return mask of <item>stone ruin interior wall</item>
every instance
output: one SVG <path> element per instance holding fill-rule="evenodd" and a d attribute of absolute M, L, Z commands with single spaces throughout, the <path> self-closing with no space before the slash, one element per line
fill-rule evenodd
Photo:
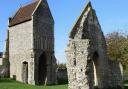
<path fill-rule="evenodd" d="M 123 75 L 120 67 L 120 63 L 117 61 L 115 61 L 109 60 L 109 67 L 110 71 L 109 69 L 110 73 L 109 76 L 110 80 L 109 78 L 110 82 L 110 86 L 113 87 L 119 88 L 122 87 L 123 89 L 122 85 L 123 87 Z"/>
<path fill-rule="evenodd" d="M 110 85 L 110 81 L 115 81 L 113 80 L 108 80 L 110 73 L 110 66 L 112 70 L 112 66 L 109 65 L 109 61 L 107 56 L 106 47 L 105 37 L 104 36 L 99 23 L 94 9 L 93 10 L 90 2 L 89 2 L 79 18 L 77 22 L 70 33 L 70 37 L 68 46 L 66 50 L 67 60 L 67 67 L 69 82 L 69 89 L 93 89 L 94 83 L 101 89 L 106 88 L 108 88 Z M 115 73 L 117 73 L 118 68 L 116 69 L 115 67 Z M 97 82 L 93 80 L 97 78 Z M 94 65 L 95 67 L 96 73 L 94 70 Z M 96 74 L 93 73 L 95 72 Z M 116 75 L 119 76 L 121 75 Z M 115 83 L 117 83 L 116 81 Z M 119 81 L 118 83 L 120 83 Z"/>
<path fill-rule="evenodd" d="M 124 81 L 128 80 L 128 65 L 126 65 L 123 71 L 124 72 L 123 75 L 123 79 Z"/>
<path fill-rule="evenodd" d="M 68 80 L 67 69 L 68 68 L 57 68 L 57 79 L 61 79 L 67 81 Z"/>

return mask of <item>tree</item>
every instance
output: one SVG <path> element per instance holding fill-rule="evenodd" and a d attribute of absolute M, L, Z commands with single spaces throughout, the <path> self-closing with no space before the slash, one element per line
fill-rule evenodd
<path fill-rule="evenodd" d="M 62 64 L 57 64 L 57 68 L 66 68 L 66 64 L 64 63 L 60 63 Z"/>
<path fill-rule="evenodd" d="M 123 65 L 126 65 L 128 62 L 128 34 L 124 33 L 126 34 L 124 34 L 120 32 L 113 32 L 111 33 L 106 35 L 107 48 L 107 52 L 110 59 L 112 60 L 116 60 L 120 61 Z"/>

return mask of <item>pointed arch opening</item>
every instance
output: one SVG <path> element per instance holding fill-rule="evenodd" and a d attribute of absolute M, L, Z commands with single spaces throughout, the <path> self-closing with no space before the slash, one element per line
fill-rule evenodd
<path fill-rule="evenodd" d="M 98 86 L 99 76 L 100 76 L 99 67 L 99 62 L 98 64 L 99 60 L 99 56 L 98 52 L 94 52 L 93 57 L 93 67 L 94 79 L 94 86 Z"/>
<path fill-rule="evenodd" d="M 38 84 L 41 85 L 45 85 L 47 78 L 47 55 L 44 51 L 44 53 L 40 55 L 38 65 Z"/>

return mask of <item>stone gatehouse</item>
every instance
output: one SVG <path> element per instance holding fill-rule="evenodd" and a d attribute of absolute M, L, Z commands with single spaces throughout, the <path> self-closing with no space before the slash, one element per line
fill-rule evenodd
<path fill-rule="evenodd" d="M 119 67 L 119 63 L 115 61 L 110 61 L 107 56 L 107 54 L 105 38 L 102 31 L 95 11 L 92 7 L 91 2 L 88 2 L 85 7 L 85 8 L 78 19 L 70 33 L 69 38 L 69 42 L 68 46 L 66 50 L 67 62 L 67 67 L 69 82 L 69 89 L 94 89 L 94 85 L 98 86 L 98 88 L 103 89 L 103 88 L 107 89 L 109 87 L 114 87 L 114 89 L 121 89 L 122 87 L 123 82 L 122 81 L 122 77 L 121 72 Z"/>
<path fill-rule="evenodd" d="M 51 12 L 48 5 L 47 0 L 37 0 L 27 5 L 23 6 L 20 8 L 19 9 L 13 17 L 9 18 L 8 38 L 6 47 L 7 49 L 5 53 L 5 59 L 7 56 L 9 61 L 10 67 L 9 65 L 10 71 L 10 77 L 17 80 L 17 81 L 21 81 L 21 82 L 35 85 L 41 85 L 52 84 L 56 83 L 56 59 L 54 55 L 54 20 L 52 16 Z"/>

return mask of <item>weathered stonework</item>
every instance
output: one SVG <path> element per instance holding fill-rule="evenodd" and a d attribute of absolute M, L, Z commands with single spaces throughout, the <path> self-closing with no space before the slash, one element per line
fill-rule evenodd
<path fill-rule="evenodd" d="M 0 58 L 0 65 L 2 65 L 2 58 Z"/>
<path fill-rule="evenodd" d="M 9 28 L 9 53 L 10 69 L 10 77 L 12 78 L 16 77 L 16 81 L 17 80 L 22 82 L 22 65 L 23 67 L 22 63 L 25 61 L 28 62 L 29 67 L 28 66 L 28 82 L 30 85 L 32 80 L 33 81 L 33 85 L 35 81 L 34 80 L 34 69 L 31 69 L 34 68 L 34 66 L 34 65 L 33 66 L 33 67 L 30 67 L 29 63 L 30 64 L 32 62 L 34 64 L 34 57 L 33 59 L 31 56 L 31 54 L 34 52 L 33 49 L 33 23 L 32 21 L 28 21 L 30 22 L 26 22 L 15 26 Z M 33 73 L 30 73 L 30 70 L 33 70 Z M 30 76 L 32 75 L 33 77 L 31 78 Z"/>
<path fill-rule="evenodd" d="M 112 63 L 108 63 L 110 62 L 107 56 L 105 38 L 102 31 L 101 32 L 101 27 L 98 21 L 95 11 L 92 7 L 90 2 L 88 2 L 85 8 L 80 16 L 77 21 L 70 33 L 69 42 L 68 46 L 66 50 L 67 60 L 67 67 L 69 83 L 69 89 L 94 89 L 94 83 L 101 89 L 111 87 L 115 87 L 119 86 L 122 87 L 122 80 L 119 71 L 118 63 L 114 63 L 118 66 L 115 68 L 111 65 L 113 65 Z M 110 75 L 113 76 L 116 75 L 116 79 L 115 77 L 110 77 Z M 113 68 L 115 73 L 111 73 L 113 71 Z M 117 73 L 118 71 L 118 74 L 115 74 Z M 95 75 L 94 73 L 95 71 Z M 95 82 L 94 80 L 95 78 Z M 115 83 L 112 83 L 113 82 Z"/>
<path fill-rule="evenodd" d="M 10 65 L 9 60 L 9 31 L 7 31 L 7 37 L 5 47 L 5 51 L 2 56 L 2 65 L 0 67 L 0 76 L 4 78 L 9 78 L 10 73 L 9 66 Z"/>
<path fill-rule="evenodd" d="M 126 65 L 123 71 L 124 73 L 123 72 L 123 77 L 124 81 L 128 80 L 128 65 Z"/>
<path fill-rule="evenodd" d="M 9 54 L 10 72 L 10 77 L 17 80 L 18 81 L 22 81 L 20 82 L 36 85 L 34 84 L 38 85 L 55 84 L 56 82 L 56 59 L 54 55 L 54 21 L 49 8 L 46 0 L 39 0 L 32 4 L 31 5 L 22 7 L 20 10 L 23 14 L 24 11 L 22 10 L 27 10 L 27 8 L 32 7 L 29 9 L 34 8 L 35 8 L 31 14 L 31 19 L 29 19 L 21 23 L 17 23 L 17 21 L 21 21 L 25 18 L 27 19 L 29 16 L 27 17 L 21 17 L 19 12 L 16 13 L 17 17 L 15 20 L 15 18 L 9 21 L 10 25 L 9 26 L 9 50 L 8 49 Z M 25 16 L 26 16 L 25 12 L 24 15 Z M 28 13 L 30 13 L 29 10 Z M 17 14 L 19 13 L 19 15 L 17 15 Z"/>
<path fill-rule="evenodd" d="M 120 87 L 124 88 L 123 87 L 123 72 L 122 74 L 120 63 L 117 61 L 115 61 L 109 60 L 109 71 L 110 75 L 109 73 L 110 86 L 112 87 L 116 87 L 118 89 Z"/>
<path fill-rule="evenodd" d="M 59 79 L 68 80 L 67 72 L 67 68 L 57 68 L 57 78 Z"/>

